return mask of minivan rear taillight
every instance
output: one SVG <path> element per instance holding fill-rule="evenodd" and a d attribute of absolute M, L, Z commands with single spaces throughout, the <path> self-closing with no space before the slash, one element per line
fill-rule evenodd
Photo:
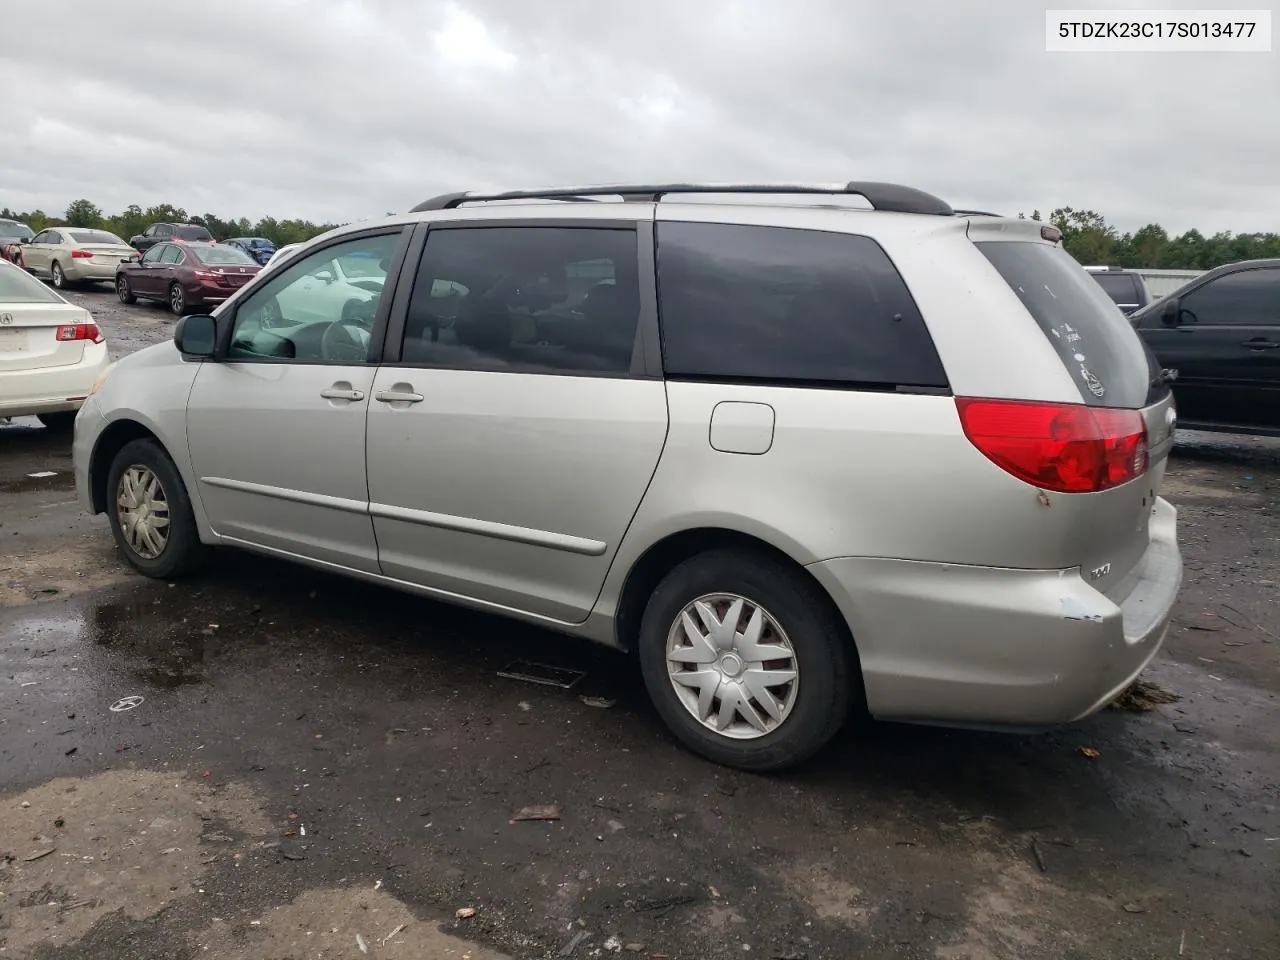
<path fill-rule="evenodd" d="M 1090 407 L 1084 405 L 957 397 L 956 402 L 964 433 L 977 449 L 1008 473 L 1038 487 L 1062 493 L 1090 493 L 1116 487 L 1144 474 L 1148 465 L 1147 431 L 1141 412 L 1134 410 Z"/>
<path fill-rule="evenodd" d="M 61 342 L 80 341 L 90 341 L 94 343 L 100 343 L 104 342 L 104 337 L 98 326 L 94 323 L 83 323 L 79 324 L 66 324 L 58 326 L 56 332 L 56 340 Z"/>

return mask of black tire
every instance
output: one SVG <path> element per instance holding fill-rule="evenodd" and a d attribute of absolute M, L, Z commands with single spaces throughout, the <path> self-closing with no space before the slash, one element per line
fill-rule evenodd
<path fill-rule="evenodd" d="M 113 535 L 118 549 L 130 565 L 148 577 L 166 579 L 179 577 L 196 569 L 205 556 L 206 548 L 200 541 L 188 493 L 177 469 L 168 455 L 156 441 L 149 439 L 136 439 L 123 446 L 114 458 L 108 471 L 106 507 Z M 145 467 L 155 474 L 168 507 L 169 521 L 167 541 L 154 559 L 143 556 L 129 544 L 123 531 L 118 503 L 122 476 L 133 466 Z"/>
<path fill-rule="evenodd" d="M 52 285 L 59 290 L 63 290 L 67 289 L 69 285 L 64 272 L 61 266 L 57 261 L 53 261 L 50 268 Z"/>
<path fill-rule="evenodd" d="M 72 431 L 78 411 L 61 411 L 52 413 L 38 414 L 37 418 L 45 428 L 53 432 L 63 433 Z"/>
<path fill-rule="evenodd" d="M 656 586 L 643 615 L 638 640 L 638 651 L 645 683 L 657 711 L 676 736 L 689 748 L 716 763 L 757 772 L 774 771 L 798 764 L 820 750 L 843 726 L 856 699 L 861 699 L 861 686 L 855 675 L 857 659 L 845 627 L 822 590 L 801 571 L 765 554 L 723 548 L 701 554 L 679 564 Z M 719 593 L 737 594 L 765 607 L 787 635 L 794 651 L 799 683 L 792 711 L 775 729 L 755 739 L 734 739 L 706 728 L 682 703 L 669 676 L 666 655 L 668 633 L 682 610 L 699 597 Z"/>
<path fill-rule="evenodd" d="M 137 303 L 137 297 L 133 292 L 129 283 L 127 276 L 121 275 L 116 278 L 115 286 L 118 298 L 120 302 L 127 305 L 131 305 Z"/>
<path fill-rule="evenodd" d="M 186 313 L 187 309 L 185 294 L 180 284 L 174 282 L 170 284 L 168 292 L 168 306 L 172 313 L 180 317 Z"/>

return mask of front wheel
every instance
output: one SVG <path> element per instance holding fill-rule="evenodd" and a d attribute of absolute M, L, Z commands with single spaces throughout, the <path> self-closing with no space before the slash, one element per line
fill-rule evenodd
<path fill-rule="evenodd" d="M 51 267 L 51 277 L 53 286 L 57 289 L 62 290 L 67 289 L 68 283 L 64 271 L 60 264 L 55 260 Z"/>
<path fill-rule="evenodd" d="M 127 443 L 113 459 L 107 478 L 108 510 L 114 540 L 128 563 L 144 575 L 155 578 L 167 578 L 179 576 L 193 569 L 203 557 L 204 548 L 200 541 L 189 497 L 176 466 L 155 440 L 139 439 Z"/>
<path fill-rule="evenodd" d="M 638 647 L 645 684 L 660 715 L 682 743 L 718 764 L 754 771 L 778 770 L 802 762 L 826 744 L 845 722 L 858 689 L 854 673 L 856 660 L 844 625 L 817 584 L 800 571 L 767 555 L 733 550 L 716 550 L 690 558 L 673 569 L 654 590 L 642 619 Z"/>
<path fill-rule="evenodd" d="M 118 298 L 121 303 L 127 305 L 135 304 L 137 300 L 136 296 L 133 292 L 126 276 L 121 275 L 117 277 L 115 285 Z"/>
<path fill-rule="evenodd" d="M 186 306 L 185 295 L 181 286 L 177 282 L 170 284 L 168 302 L 169 306 L 172 313 L 180 317 L 184 315 L 186 311 Z"/>

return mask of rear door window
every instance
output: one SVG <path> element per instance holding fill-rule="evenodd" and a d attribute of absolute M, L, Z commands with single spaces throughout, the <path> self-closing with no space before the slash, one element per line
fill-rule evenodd
<path fill-rule="evenodd" d="M 174 228 L 173 232 L 176 237 L 188 240 L 212 240 L 212 236 L 206 228 L 196 225 L 181 225 Z"/>
<path fill-rule="evenodd" d="M 676 222 L 661 222 L 657 227 L 659 296 L 664 366 L 668 376 L 683 379 L 782 383 L 866 389 L 947 388 L 945 372 L 921 314 L 892 262 L 875 241 L 863 236 L 767 226 Z"/>
<path fill-rule="evenodd" d="M 1045 243 L 1016 241 L 988 241 L 975 244 L 1021 300 L 1071 375 L 1086 405 L 1138 409 L 1151 402 L 1152 359 L 1135 331 L 1098 283 L 1061 249 Z"/>

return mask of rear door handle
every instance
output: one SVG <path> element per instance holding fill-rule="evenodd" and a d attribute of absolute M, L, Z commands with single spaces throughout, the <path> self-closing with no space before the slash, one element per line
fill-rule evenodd
<path fill-rule="evenodd" d="M 387 403 L 407 403 L 411 404 L 420 402 L 425 399 L 423 395 L 409 390 L 390 389 L 379 392 L 375 394 L 375 399 L 380 402 Z"/>
<path fill-rule="evenodd" d="M 336 385 L 321 391 L 320 396 L 326 399 L 337 400 L 358 401 L 363 399 L 365 395 L 362 391 L 354 389 L 340 387 Z"/>
<path fill-rule="evenodd" d="M 1280 346 L 1280 342 L 1266 338 L 1259 337 L 1243 341 L 1241 345 L 1249 349 L 1257 350 L 1268 349 L 1274 349 Z"/>

